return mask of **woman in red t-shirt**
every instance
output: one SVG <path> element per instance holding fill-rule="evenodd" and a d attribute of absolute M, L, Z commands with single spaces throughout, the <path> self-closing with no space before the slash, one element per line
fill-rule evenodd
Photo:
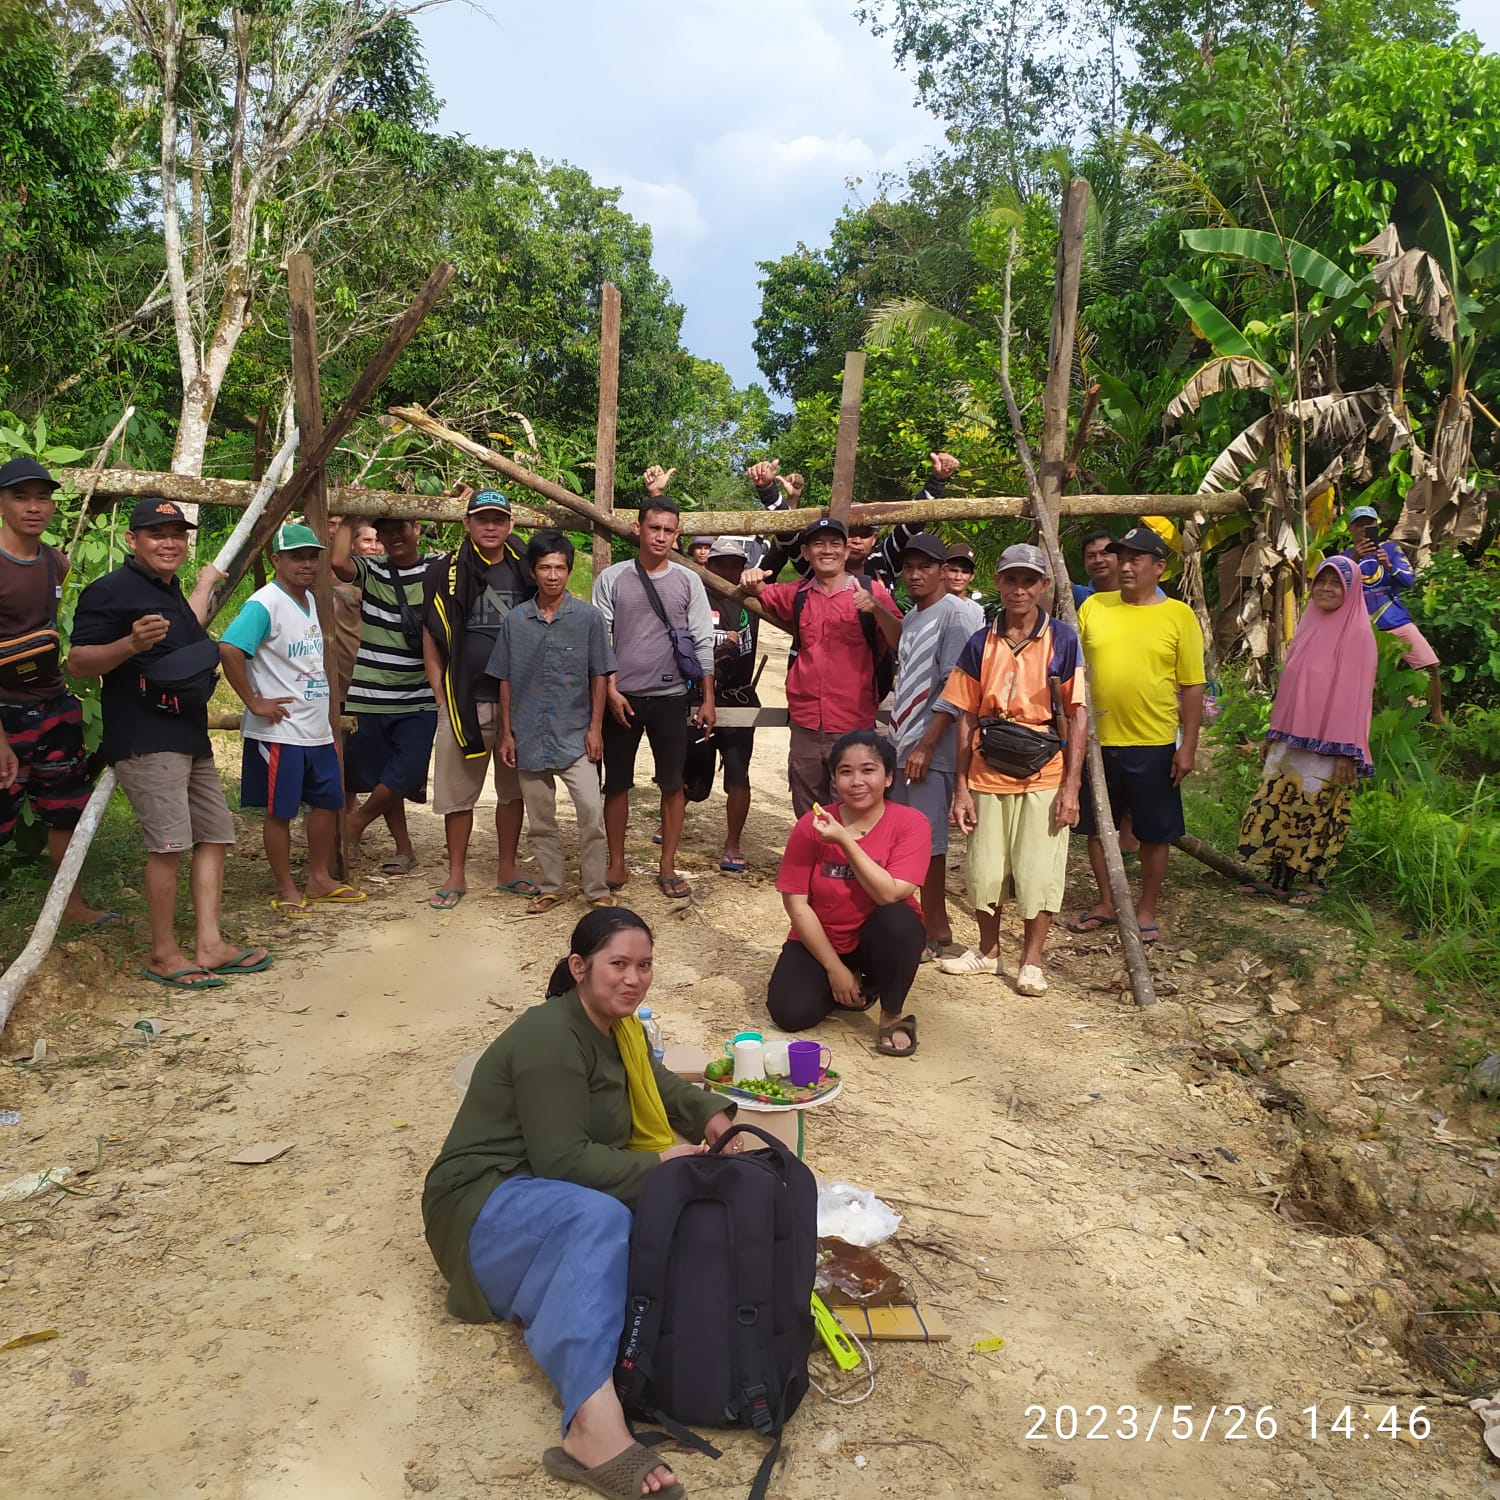
<path fill-rule="evenodd" d="M 867 730 L 855 730 L 838 739 L 829 756 L 830 780 L 838 804 L 826 810 L 817 804 L 798 820 L 788 840 L 776 883 L 793 926 L 769 981 L 767 1003 L 773 1023 L 786 1032 L 811 1028 L 837 1009 L 864 1010 L 880 1002 L 878 1053 L 896 1057 L 910 1057 L 917 1045 L 915 1017 L 901 1013 L 924 951 L 925 931 L 916 893 L 930 862 L 931 830 L 924 816 L 914 809 L 885 801 L 897 766 L 891 742 Z"/>

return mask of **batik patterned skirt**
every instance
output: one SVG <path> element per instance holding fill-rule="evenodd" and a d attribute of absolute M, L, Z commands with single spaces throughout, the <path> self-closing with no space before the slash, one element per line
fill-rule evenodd
<path fill-rule="evenodd" d="M 1334 758 L 1276 741 L 1270 747 L 1260 785 L 1241 822 L 1239 857 L 1256 869 L 1267 869 L 1272 884 L 1282 888 L 1297 883 L 1315 887 L 1323 886 L 1346 842 L 1351 822 L 1351 787 L 1333 782 Z"/>

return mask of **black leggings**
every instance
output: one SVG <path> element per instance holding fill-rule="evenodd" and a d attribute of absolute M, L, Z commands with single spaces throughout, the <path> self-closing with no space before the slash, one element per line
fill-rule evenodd
<path fill-rule="evenodd" d="M 866 986 L 886 1013 L 902 1013 L 927 941 L 923 920 L 904 902 L 875 908 L 863 923 L 855 950 L 840 956 L 848 967 L 866 980 Z M 849 1009 L 835 1004 L 827 974 L 822 965 L 799 940 L 786 940 L 769 981 L 767 1003 L 772 1022 L 782 1031 L 803 1031 L 816 1025 L 833 1012 Z"/>

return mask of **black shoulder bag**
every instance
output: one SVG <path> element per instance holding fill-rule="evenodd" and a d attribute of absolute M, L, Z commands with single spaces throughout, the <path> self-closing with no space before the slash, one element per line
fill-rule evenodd
<path fill-rule="evenodd" d="M 669 621 L 662 602 L 652 579 L 637 558 L 634 565 L 649 603 L 663 626 L 667 631 L 677 669 L 690 689 L 697 689 L 704 676 L 691 633 L 682 627 L 673 626 Z"/>
<path fill-rule="evenodd" d="M 60 668 L 60 637 L 56 620 L 56 602 L 59 595 L 57 561 L 55 551 L 44 543 L 41 547 L 48 580 L 48 595 L 52 605 L 45 627 L 0 641 L 0 686 L 10 690 L 27 690 L 35 683 L 56 679 Z"/>

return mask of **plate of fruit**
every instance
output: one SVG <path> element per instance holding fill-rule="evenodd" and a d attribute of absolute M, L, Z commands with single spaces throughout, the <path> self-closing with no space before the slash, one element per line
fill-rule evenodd
<path fill-rule="evenodd" d="M 787 1077 L 776 1079 L 765 1078 L 733 1080 L 733 1061 L 726 1056 L 710 1062 L 705 1069 L 705 1082 L 710 1089 L 729 1098 L 755 1102 L 766 1106 L 788 1108 L 818 1102 L 830 1096 L 841 1087 L 841 1075 L 833 1069 L 825 1070 L 814 1084 L 797 1085 Z"/>

